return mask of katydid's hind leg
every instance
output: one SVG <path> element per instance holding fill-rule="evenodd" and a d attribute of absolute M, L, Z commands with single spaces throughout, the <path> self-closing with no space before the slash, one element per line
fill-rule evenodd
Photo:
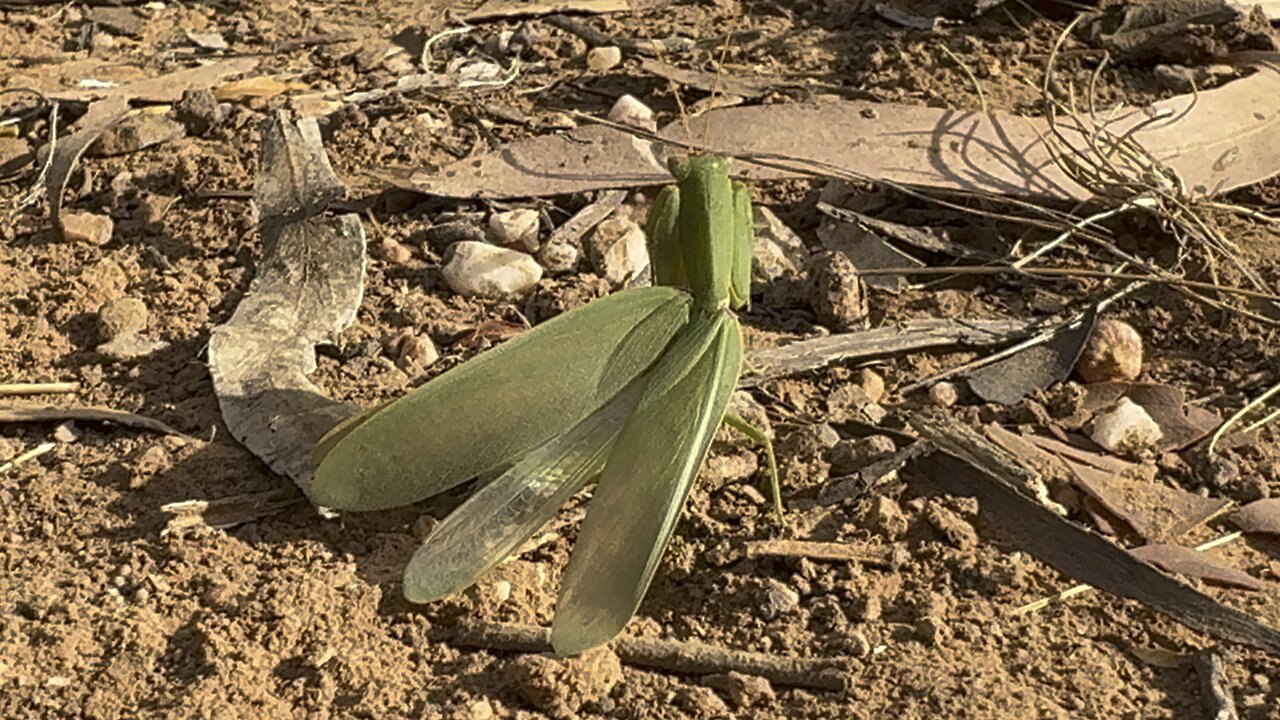
<path fill-rule="evenodd" d="M 754 216 L 749 185 L 735 180 L 732 184 L 734 209 L 733 246 L 730 295 L 731 306 L 735 309 L 750 305 L 751 280 L 753 257 L 754 229 Z"/>
<path fill-rule="evenodd" d="M 753 442 L 761 446 L 765 452 L 771 486 L 771 491 L 775 514 L 780 522 L 785 525 L 784 511 L 782 501 L 779 475 L 772 442 L 768 435 L 740 416 L 732 412 L 726 412 L 724 419 L 726 424 L 740 432 Z"/>
<path fill-rule="evenodd" d="M 680 245 L 678 226 L 680 203 L 679 187 L 673 185 L 664 188 L 654 200 L 648 216 L 645 229 L 648 240 L 652 278 L 655 285 L 678 287 L 684 285 L 685 277 L 682 251 Z"/>

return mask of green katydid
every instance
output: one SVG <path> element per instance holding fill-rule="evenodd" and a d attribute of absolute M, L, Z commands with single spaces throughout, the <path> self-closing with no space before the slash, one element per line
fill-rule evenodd
<path fill-rule="evenodd" d="M 749 188 L 730 178 L 727 158 L 705 155 L 670 163 L 677 183 L 660 191 L 647 222 L 654 287 L 624 290 L 561 315 L 449 371 L 403 397 L 347 421 L 320 440 L 312 496 L 320 504 L 342 510 L 377 510 L 413 503 L 481 475 L 503 471 L 450 514 L 416 552 L 404 574 L 404 595 L 412 602 L 427 602 L 466 588 L 517 549 L 594 477 L 599 480 L 563 579 L 552 630 L 552 644 L 559 654 L 574 654 L 612 640 L 634 614 L 648 588 L 717 428 L 723 420 L 766 447 L 776 512 L 782 512 L 776 467 L 768 437 L 726 411 L 742 367 L 742 334 L 734 311 L 748 304 L 753 234 Z"/>

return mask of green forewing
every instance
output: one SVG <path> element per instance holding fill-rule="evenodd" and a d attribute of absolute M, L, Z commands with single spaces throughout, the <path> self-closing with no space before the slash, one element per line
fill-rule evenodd
<path fill-rule="evenodd" d="M 552 644 L 559 654 L 573 654 L 607 642 L 621 630 L 638 607 L 653 576 L 735 386 L 741 366 L 742 342 L 737 320 L 728 312 L 716 312 L 690 321 L 648 376 L 643 397 L 623 428 L 608 457 L 564 577 L 552 631 Z"/>
<path fill-rule="evenodd" d="M 318 465 L 310 492 L 316 504 L 346 510 L 378 510 L 409 504 L 443 491 L 477 475 L 510 465 L 527 451 L 568 430 L 602 406 L 654 363 L 689 317 L 689 295 L 668 286 L 626 290 L 565 313 L 453 369 L 404 396 L 339 426 L 318 444 L 316 454 Z"/>
<path fill-rule="evenodd" d="M 412 602 L 426 603 L 466 588 L 513 552 L 545 523 L 574 494 L 601 471 L 613 443 L 638 400 L 645 383 L 641 377 L 569 431 L 530 451 L 499 477 L 483 487 L 449 515 L 418 549 L 404 573 L 404 596 Z"/>

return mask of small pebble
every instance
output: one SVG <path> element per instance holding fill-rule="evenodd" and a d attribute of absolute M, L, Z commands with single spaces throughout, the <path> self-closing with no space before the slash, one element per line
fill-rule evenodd
<path fill-rule="evenodd" d="M 881 375 L 868 368 L 861 368 L 858 373 L 856 382 L 862 389 L 871 402 L 878 403 L 885 397 L 886 387 L 885 381 Z"/>
<path fill-rule="evenodd" d="M 535 253 L 539 250 L 540 213 L 535 209 L 522 208 L 503 212 L 494 213 L 489 220 L 489 227 L 498 243 L 529 253 Z"/>
<path fill-rule="evenodd" d="M 1134 380 L 1141 374 L 1143 361 L 1143 346 L 1141 337 L 1131 325 L 1120 320 L 1102 319 L 1097 322 L 1076 364 L 1076 374 L 1086 383 Z"/>
<path fill-rule="evenodd" d="M 98 315 L 100 338 L 105 342 L 113 340 L 122 336 L 139 332 L 146 328 L 149 317 L 149 310 L 141 299 L 128 297 L 106 302 L 99 310 Z"/>
<path fill-rule="evenodd" d="M 558 241 L 548 243 L 542 246 L 536 255 L 537 260 L 549 273 L 556 274 L 570 273 L 576 270 L 581 254 L 579 248 L 573 243 Z"/>
<path fill-rule="evenodd" d="M 945 642 L 951 635 L 949 626 L 939 618 L 931 615 L 920 618 L 916 624 L 916 634 L 927 646 L 936 646 Z"/>
<path fill-rule="evenodd" d="M 810 261 L 811 254 L 799 235 L 767 208 L 757 205 L 754 209 L 755 236 L 753 246 L 753 282 L 766 285 L 787 277 L 799 276 Z"/>
<path fill-rule="evenodd" d="M 872 651 L 872 647 L 870 642 L 864 633 L 859 630 L 855 630 L 850 633 L 849 639 L 852 650 L 852 656 L 859 658 L 864 658 L 870 655 Z"/>
<path fill-rule="evenodd" d="M 619 47 L 613 46 L 591 48 L 586 55 L 586 65 L 592 71 L 598 73 L 606 72 L 617 66 L 622 61 L 622 53 Z"/>
<path fill-rule="evenodd" d="M 657 130 L 657 126 L 653 111 L 641 101 L 630 94 L 619 97 L 610 110 L 607 116 L 609 120 L 652 132 Z"/>
<path fill-rule="evenodd" d="M 769 578 L 764 581 L 764 603 L 760 609 L 762 617 L 766 620 L 772 620 L 792 612 L 799 608 L 800 596 L 796 591 L 776 579 Z"/>
<path fill-rule="evenodd" d="M 424 334 L 416 333 L 407 328 L 387 339 L 384 346 L 398 368 L 404 372 L 412 374 L 421 372 L 436 362 L 440 355 L 430 337 Z"/>
<path fill-rule="evenodd" d="M 66 444 L 77 442 L 81 436 L 75 426 L 74 421 L 69 421 L 60 424 L 54 429 L 53 437 L 57 442 Z"/>
<path fill-rule="evenodd" d="M 412 249 L 408 246 L 392 238 L 386 237 L 381 240 L 376 247 L 376 251 L 379 258 L 393 265 L 401 265 L 409 262 L 412 258 Z"/>
<path fill-rule="evenodd" d="M 845 254 L 833 251 L 826 251 L 814 256 L 809 265 L 810 281 L 810 304 L 819 321 L 838 331 L 846 331 L 865 327 L 868 320 L 868 301 L 861 278 L 857 274 L 857 268 Z"/>
<path fill-rule="evenodd" d="M 1112 452 L 1123 454 L 1136 454 L 1155 445 L 1163 436 L 1163 432 L 1143 407 L 1126 397 L 1120 399 L 1113 407 L 1100 413 L 1095 417 L 1090 430 L 1090 438 L 1100 446 Z"/>
<path fill-rule="evenodd" d="M 908 527 L 908 521 L 901 508 L 895 500 L 880 494 L 872 501 L 870 509 L 866 513 L 864 520 L 870 529 L 881 533 L 890 539 L 897 539 L 902 537 L 906 534 Z"/>
<path fill-rule="evenodd" d="M 102 245 L 108 242 L 112 236 L 114 225 L 110 217 L 96 213 L 84 212 L 63 212 L 61 217 L 63 237 L 68 241 L 85 243 L 93 245 Z"/>
<path fill-rule="evenodd" d="M 620 286 L 645 272 L 648 267 L 648 243 L 643 229 L 634 221 L 624 216 L 613 216 L 600 223 L 586 239 L 585 248 L 588 259 L 599 274 L 614 286 Z"/>
<path fill-rule="evenodd" d="M 730 703 L 739 708 L 770 704 L 776 699 L 776 694 L 769 680 L 763 677 L 733 671 L 722 675 L 709 675 L 704 678 L 705 684 L 724 693 Z"/>
<path fill-rule="evenodd" d="M 929 398 L 931 403 L 939 407 L 946 408 L 954 406 L 959 401 L 959 391 L 954 383 L 943 381 L 934 384 L 929 389 Z"/>
<path fill-rule="evenodd" d="M 186 90 L 175 107 L 176 116 L 190 134 L 198 137 L 206 135 L 225 122 L 229 113 L 229 106 L 220 104 L 211 90 L 206 88 Z"/>
<path fill-rule="evenodd" d="M 503 298 L 518 295 L 530 289 L 540 281 L 542 274 L 542 267 L 528 254 L 479 242 L 464 241 L 453 244 L 450 248 L 441 275 L 449 288 L 460 295 Z"/>

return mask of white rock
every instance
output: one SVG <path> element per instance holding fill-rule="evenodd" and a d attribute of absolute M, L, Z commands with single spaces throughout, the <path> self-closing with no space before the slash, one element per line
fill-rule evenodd
<path fill-rule="evenodd" d="M 575 270 L 581 255 L 580 249 L 573 243 L 557 241 L 548 243 L 539 250 L 536 257 L 539 263 L 549 272 L 555 274 L 561 274 L 571 272 Z"/>
<path fill-rule="evenodd" d="M 800 603 L 800 596 L 795 590 L 777 580 L 770 578 L 765 581 L 764 594 L 764 605 L 760 608 L 763 617 L 768 621 L 796 610 Z"/>
<path fill-rule="evenodd" d="M 957 387 L 952 383 L 946 381 L 942 381 L 932 385 L 929 389 L 929 397 L 931 402 L 940 407 L 946 408 L 954 406 L 959 401 L 959 392 Z"/>
<path fill-rule="evenodd" d="M 617 122 L 653 132 L 658 128 L 652 109 L 630 94 L 618 97 L 608 114 L 608 119 Z"/>
<path fill-rule="evenodd" d="M 1126 397 L 1121 399 L 1112 407 L 1100 413 L 1095 417 L 1090 434 L 1092 440 L 1109 451 L 1123 453 L 1130 453 L 1154 446 L 1163 436 L 1162 430 L 1144 408 Z"/>
<path fill-rule="evenodd" d="M 589 69 L 594 72 L 601 73 L 608 71 L 618 65 L 622 59 L 622 53 L 619 47 L 613 46 L 591 48 L 586 55 L 586 63 Z"/>
<path fill-rule="evenodd" d="M 542 267 L 528 254 L 475 241 L 461 241 L 450 246 L 445 264 L 441 271 L 443 279 L 454 292 L 466 296 L 503 297 L 520 294 L 532 287 L 542 278 Z"/>
<path fill-rule="evenodd" d="M 524 208 L 495 213 L 490 217 L 489 226 L 496 240 L 503 245 L 516 248 L 529 253 L 537 252 L 539 245 L 540 213 L 536 210 Z"/>
<path fill-rule="evenodd" d="M 768 208 L 757 206 L 754 208 L 755 240 L 753 248 L 753 281 L 762 284 L 770 283 L 789 275 L 795 276 L 800 274 L 809 261 L 810 253 L 799 236 L 787 226 Z"/>
<path fill-rule="evenodd" d="M 643 274 L 648 266 L 647 240 L 643 229 L 634 221 L 625 217 L 616 216 L 605 220 L 590 234 L 585 244 L 588 258 L 598 273 L 613 285 L 617 286 Z"/>
<path fill-rule="evenodd" d="M 113 229 L 113 221 L 109 216 L 87 212 L 63 212 L 62 217 L 64 239 L 69 241 L 101 246 L 111 240 Z"/>

